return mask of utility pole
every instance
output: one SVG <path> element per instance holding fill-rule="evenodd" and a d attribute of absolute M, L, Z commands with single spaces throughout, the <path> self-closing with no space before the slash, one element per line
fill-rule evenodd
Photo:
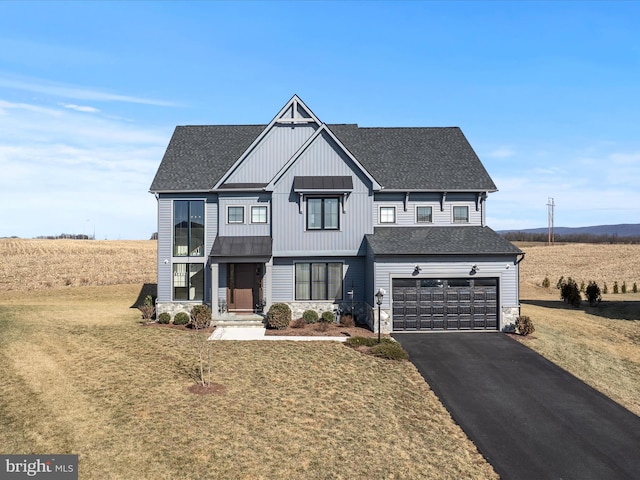
<path fill-rule="evenodd" d="M 548 207 L 548 245 L 553 245 L 554 241 L 554 206 L 555 208 L 554 198 L 550 197 L 549 196 L 547 205 Z"/>

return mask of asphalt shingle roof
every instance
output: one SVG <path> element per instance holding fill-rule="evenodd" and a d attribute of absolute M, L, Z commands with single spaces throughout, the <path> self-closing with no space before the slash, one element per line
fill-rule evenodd
<path fill-rule="evenodd" d="M 360 128 L 354 124 L 339 124 L 327 126 L 377 182 L 386 190 L 479 191 L 493 191 L 497 188 L 460 129 L 456 127 L 436 128 Z M 222 125 L 218 126 L 177 126 L 150 188 L 151 191 L 205 191 L 210 190 L 264 129 L 266 125 Z M 272 179 L 264 179 L 265 183 Z"/>
<path fill-rule="evenodd" d="M 441 227 L 375 227 L 373 233 L 365 236 L 375 255 L 444 255 L 467 254 L 479 255 L 512 254 L 520 254 L 522 251 L 488 227 L 476 226 L 445 226 Z"/>
<path fill-rule="evenodd" d="M 215 240 L 210 255 L 213 256 L 261 256 L 270 257 L 272 254 L 272 238 L 268 236 L 222 236 L 218 235 Z"/>

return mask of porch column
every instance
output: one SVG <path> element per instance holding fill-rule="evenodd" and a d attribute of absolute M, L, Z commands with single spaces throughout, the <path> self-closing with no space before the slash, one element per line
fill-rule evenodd
<path fill-rule="evenodd" d="M 219 272 L 219 264 L 216 262 L 211 262 L 211 302 L 212 318 L 218 318 L 219 316 L 218 288 Z"/>
<path fill-rule="evenodd" d="M 267 313 L 272 303 L 272 275 L 273 259 L 271 258 L 265 265 L 264 291 L 266 291 L 265 300 L 266 303 L 264 308 L 264 312 Z"/>

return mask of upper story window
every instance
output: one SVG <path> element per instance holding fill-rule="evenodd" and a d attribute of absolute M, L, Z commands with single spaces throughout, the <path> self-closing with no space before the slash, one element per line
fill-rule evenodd
<path fill-rule="evenodd" d="M 268 211 L 266 206 L 251 206 L 251 223 L 266 224 L 267 222 L 267 211 Z"/>
<path fill-rule="evenodd" d="M 232 224 L 236 224 L 236 223 L 240 224 L 244 223 L 244 206 L 227 206 L 227 223 Z"/>
<path fill-rule="evenodd" d="M 433 223 L 432 210 L 432 206 L 416 206 L 416 223 Z"/>
<path fill-rule="evenodd" d="M 469 206 L 453 206 L 453 223 L 469 223 Z"/>
<path fill-rule="evenodd" d="M 307 199 L 307 230 L 339 230 L 339 198 L 335 197 L 313 197 Z"/>
<path fill-rule="evenodd" d="M 204 200 L 175 200 L 173 205 L 174 209 L 174 235 L 173 256 L 204 256 Z"/>
<path fill-rule="evenodd" d="M 379 217 L 380 223 L 396 223 L 396 208 L 387 206 L 383 207 L 381 206 L 379 210 Z"/>

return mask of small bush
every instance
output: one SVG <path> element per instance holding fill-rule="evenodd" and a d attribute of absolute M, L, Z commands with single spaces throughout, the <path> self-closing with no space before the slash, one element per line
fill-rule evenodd
<path fill-rule="evenodd" d="M 174 324 L 177 325 L 185 325 L 189 323 L 190 319 L 190 317 L 188 313 L 184 312 L 178 312 L 174 317 Z"/>
<path fill-rule="evenodd" d="M 579 307 L 582 299 L 580 293 L 579 289 L 575 281 L 569 277 L 561 286 L 561 297 L 563 301 L 575 307 Z"/>
<path fill-rule="evenodd" d="M 550 280 L 548 276 L 546 276 L 542 282 L 542 287 L 546 289 L 550 288 Z"/>
<path fill-rule="evenodd" d="M 318 314 L 316 311 L 312 310 L 307 310 L 303 313 L 302 317 L 306 322 L 306 323 L 310 324 L 317 323 L 319 318 Z"/>
<path fill-rule="evenodd" d="M 197 305 L 192 308 L 190 316 L 190 323 L 194 328 L 199 329 L 206 328 L 210 325 L 212 316 L 212 312 L 209 306 L 205 305 Z"/>
<path fill-rule="evenodd" d="M 535 331 L 535 328 L 531 319 L 527 316 L 518 316 L 515 323 L 517 333 L 523 336 L 525 336 Z"/>
<path fill-rule="evenodd" d="M 169 313 L 165 312 L 162 313 L 158 315 L 158 322 L 161 324 L 169 324 L 171 319 L 171 315 Z"/>
<path fill-rule="evenodd" d="M 355 322 L 352 314 L 345 314 L 340 317 L 340 325 L 341 325 L 348 328 L 353 327 L 355 326 Z"/>
<path fill-rule="evenodd" d="M 627 292 L 627 288 L 626 281 L 623 281 L 621 288 L 621 293 L 626 294 Z"/>
<path fill-rule="evenodd" d="M 378 342 L 376 337 L 370 337 L 354 336 L 348 338 L 345 343 L 349 346 L 353 347 L 366 346 L 371 347 L 377 344 Z M 389 338 L 385 337 L 381 339 L 381 343 L 398 343 Z"/>
<path fill-rule="evenodd" d="M 558 280 L 556 284 L 556 288 L 558 289 L 561 289 L 563 284 L 565 283 L 564 276 L 561 276 Z"/>
<path fill-rule="evenodd" d="M 315 330 L 321 332 L 325 332 L 329 330 L 329 323 L 322 321 L 318 323 L 317 323 L 315 327 Z"/>
<path fill-rule="evenodd" d="M 580 289 L 578 290 L 582 293 L 585 293 L 585 290 L 586 286 L 584 281 L 582 281 L 580 285 Z"/>
<path fill-rule="evenodd" d="M 329 323 L 334 323 L 335 321 L 335 316 L 333 312 L 331 311 L 325 311 L 320 318 L 321 323 L 322 322 Z"/>
<path fill-rule="evenodd" d="M 275 303 L 271 305 L 271 306 L 267 314 L 267 326 L 272 329 L 284 329 L 288 326 L 291 321 L 291 311 L 290 307 L 286 304 L 282 303 Z"/>
<path fill-rule="evenodd" d="M 381 342 L 380 344 L 376 344 L 371 347 L 371 353 L 376 356 L 383 358 L 394 360 L 407 360 L 409 357 L 407 352 L 402 347 L 399 343 L 395 342 Z"/>
<path fill-rule="evenodd" d="M 634 293 L 638 293 L 638 287 L 636 282 L 633 283 L 632 292 Z"/>
<path fill-rule="evenodd" d="M 307 324 L 306 320 L 303 318 L 298 318 L 298 319 L 291 321 L 289 326 L 292 328 L 302 328 L 306 326 Z"/>
<path fill-rule="evenodd" d="M 155 308 L 152 296 L 151 295 L 147 295 L 144 300 L 142 305 L 137 308 L 141 311 L 143 320 L 148 321 L 152 320 L 154 316 L 155 312 Z"/>
<path fill-rule="evenodd" d="M 602 292 L 604 294 L 608 294 L 608 287 L 605 281 Z"/>
<path fill-rule="evenodd" d="M 619 289 L 618 282 L 616 281 L 614 281 L 613 289 L 613 293 L 616 294 L 620 293 L 619 292 Z"/>
<path fill-rule="evenodd" d="M 590 281 L 586 289 L 586 293 L 587 299 L 590 305 L 593 306 L 602 301 L 601 293 L 600 289 L 596 282 Z"/>

